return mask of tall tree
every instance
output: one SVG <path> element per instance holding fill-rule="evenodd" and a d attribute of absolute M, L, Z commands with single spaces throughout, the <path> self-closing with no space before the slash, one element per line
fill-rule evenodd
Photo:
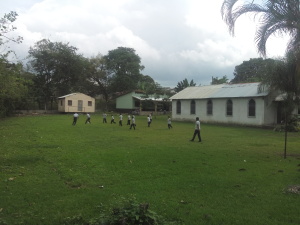
<path fill-rule="evenodd" d="M 285 91 L 287 96 L 285 102 L 288 106 L 292 102 L 294 98 L 298 99 L 300 92 L 299 93 L 300 81 L 300 13 L 299 0 L 269 0 L 263 1 L 263 5 L 255 4 L 255 0 L 250 3 L 246 2 L 236 7 L 234 7 L 238 0 L 224 0 L 222 5 L 221 12 L 223 18 L 229 28 L 230 33 L 234 36 L 234 29 L 236 20 L 242 15 L 250 13 L 255 16 L 259 16 L 259 24 L 255 36 L 255 40 L 258 52 L 265 57 L 266 55 L 266 44 L 271 35 L 276 34 L 287 34 L 290 38 L 286 52 L 287 62 L 277 63 L 275 71 L 271 69 L 271 79 L 266 79 L 266 83 L 272 88 L 273 87 L 280 91 Z M 279 76 L 279 80 L 275 78 Z"/>
<path fill-rule="evenodd" d="M 19 104 L 27 97 L 29 81 L 25 80 L 23 76 L 24 72 L 22 64 L 12 64 L 6 59 L 2 57 L 0 60 L 0 117 L 10 116 Z"/>
<path fill-rule="evenodd" d="M 17 15 L 14 11 L 4 15 L 4 17 L 0 18 L 0 45 L 1 49 L 3 48 L 0 53 L 0 117 L 9 116 L 18 105 L 27 97 L 29 81 L 24 78 L 24 72 L 23 67 L 21 63 L 11 63 L 8 59 L 9 54 L 12 53 L 9 49 L 8 51 L 7 43 L 11 41 L 18 43 L 22 42 L 22 37 L 18 37 L 10 36 L 12 32 L 17 28 L 13 26 L 13 22 L 15 22 Z"/>
<path fill-rule="evenodd" d="M 235 67 L 234 73 L 234 77 L 231 81 L 231 83 L 242 83 L 257 82 L 261 82 L 268 72 L 269 65 L 273 64 L 275 59 L 269 59 L 271 58 L 266 59 L 260 58 L 251 58 L 251 59 L 247 61 L 243 61 L 243 63 Z"/>
<path fill-rule="evenodd" d="M 95 94 L 102 94 L 107 104 L 110 94 L 110 81 L 111 77 L 109 76 L 109 72 L 107 69 L 106 61 L 102 55 L 98 54 L 96 57 L 92 57 L 87 61 L 89 62 L 87 70 L 87 74 L 88 78 L 91 82 L 91 87 L 95 86 Z"/>
<path fill-rule="evenodd" d="M 86 59 L 77 53 L 77 48 L 61 42 L 52 42 L 46 39 L 44 39 L 35 43 L 34 47 L 30 47 L 29 54 L 29 67 L 34 74 L 36 74 L 35 83 L 36 83 L 37 93 L 40 98 L 39 102 L 44 105 L 45 109 L 47 109 L 47 104 L 55 100 L 58 96 L 78 91 L 81 92 L 86 92 L 86 85 L 87 80 L 85 75 Z"/>
<path fill-rule="evenodd" d="M 155 81 L 154 82 L 153 78 L 148 75 L 143 75 L 141 74 L 139 79 L 138 81 L 137 88 L 141 90 L 145 91 L 146 95 L 152 94 L 156 93 L 157 89 L 157 85 Z"/>
<path fill-rule="evenodd" d="M 145 68 L 141 63 L 141 58 L 136 54 L 134 49 L 130 48 L 123 47 L 119 47 L 115 49 L 108 52 L 108 54 L 104 56 L 105 61 L 106 59 L 107 68 L 112 78 L 111 81 L 111 87 L 113 92 L 119 92 L 130 91 L 136 89 L 139 80 L 140 72 Z"/>
<path fill-rule="evenodd" d="M 17 43 L 21 43 L 23 39 L 24 38 L 20 36 L 14 37 L 15 36 L 10 36 L 11 32 L 15 31 L 17 29 L 13 24 L 16 20 L 18 15 L 16 12 L 12 11 L 10 13 L 6 14 L 1 18 L 0 19 L 0 45 L 3 45 L 10 41 L 16 42 Z"/>
<path fill-rule="evenodd" d="M 260 87 L 261 90 L 266 89 L 277 93 L 281 95 L 282 101 L 281 108 L 285 123 L 285 139 L 284 154 L 284 158 L 286 158 L 287 132 L 288 130 L 287 127 L 288 123 L 291 119 L 292 111 L 294 110 L 296 105 L 299 105 L 299 97 L 300 89 L 299 84 L 298 86 L 296 82 L 297 76 L 296 78 L 297 72 L 296 74 L 297 66 L 297 55 L 293 52 L 288 52 L 285 58 L 279 59 L 268 65 L 268 73 L 263 78 L 262 83 Z"/>
<path fill-rule="evenodd" d="M 186 88 L 187 87 L 192 86 L 196 86 L 196 83 L 194 83 L 193 78 L 189 83 L 186 77 L 185 79 L 179 82 L 178 83 L 176 87 L 175 88 L 175 92 L 178 92 Z"/>

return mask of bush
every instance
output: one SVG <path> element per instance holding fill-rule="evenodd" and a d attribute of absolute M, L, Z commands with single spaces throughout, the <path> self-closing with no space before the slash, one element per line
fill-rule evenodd
<path fill-rule="evenodd" d="M 100 214 L 99 218 L 94 218 L 88 221 L 84 220 L 82 216 L 67 217 L 64 221 L 63 225 L 167 225 L 169 224 L 178 225 L 182 223 L 176 221 L 170 222 L 172 221 L 167 221 L 161 216 L 149 209 L 149 203 L 138 203 L 134 197 L 129 199 L 121 198 L 121 201 L 117 205 L 106 211 L 102 205 L 99 206 Z"/>

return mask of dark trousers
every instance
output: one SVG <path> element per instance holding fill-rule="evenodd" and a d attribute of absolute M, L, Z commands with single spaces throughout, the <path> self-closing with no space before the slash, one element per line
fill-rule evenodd
<path fill-rule="evenodd" d="M 127 125 L 130 125 L 130 120 L 128 120 L 127 123 Z"/>
<path fill-rule="evenodd" d="M 172 126 L 171 124 L 168 124 L 168 127 L 169 129 L 173 127 Z"/>
<path fill-rule="evenodd" d="M 193 142 L 196 136 L 197 135 L 200 143 L 202 140 L 201 141 L 200 130 L 195 130 L 194 133 L 192 140 Z"/>
<path fill-rule="evenodd" d="M 91 123 L 90 120 L 90 118 L 87 118 L 85 124 L 87 123 Z"/>
<path fill-rule="evenodd" d="M 106 118 L 103 118 L 103 123 L 107 123 L 107 122 Z"/>
<path fill-rule="evenodd" d="M 135 127 L 136 125 L 132 123 L 130 126 L 130 129 L 133 127 L 135 131 Z"/>
<path fill-rule="evenodd" d="M 119 126 L 122 126 L 122 121 L 120 119 L 119 124 Z"/>
<path fill-rule="evenodd" d="M 76 125 L 77 119 L 77 117 L 75 117 L 74 116 L 72 125 Z"/>

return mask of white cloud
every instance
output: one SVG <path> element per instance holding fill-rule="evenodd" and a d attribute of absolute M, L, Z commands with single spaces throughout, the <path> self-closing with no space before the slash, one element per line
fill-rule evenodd
<path fill-rule="evenodd" d="M 19 11 L 19 16 L 16 22 L 17 30 L 16 34 L 24 37 L 24 42 L 20 45 L 11 44 L 17 53 L 25 57 L 30 47 L 43 38 L 47 38 L 53 41 L 69 42 L 69 44 L 78 48 L 80 53 L 88 57 L 97 55 L 99 53 L 104 54 L 120 46 L 134 48 L 140 57 L 145 68 L 144 73 L 151 76 L 158 82 L 165 85 L 176 86 L 177 82 L 185 78 L 192 79 L 198 83 L 207 84 L 213 76 L 231 75 L 235 66 L 250 58 L 258 57 L 254 41 L 255 23 L 248 17 L 239 18 L 236 25 L 236 33 L 234 37 L 230 36 L 226 25 L 222 20 L 220 10 L 223 0 L 200 1 L 196 0 L 142 0 L 114 0 L 110 1 L 100 0 L 10 0 L 0 10 L 11 11 Z M 282 55 L 285 48 L 286 38 L 281 39 L 272 37 L 267 44 L 269 56 Z"/>

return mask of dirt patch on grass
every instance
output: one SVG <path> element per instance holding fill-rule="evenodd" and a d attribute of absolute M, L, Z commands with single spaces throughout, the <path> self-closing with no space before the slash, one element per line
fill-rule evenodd
<path fill-rule="evenodd" d="M 287 193 L 300 194 L 300 185 L 292 185 L 288 187 L 287 187 L 286 191 Z"/>

